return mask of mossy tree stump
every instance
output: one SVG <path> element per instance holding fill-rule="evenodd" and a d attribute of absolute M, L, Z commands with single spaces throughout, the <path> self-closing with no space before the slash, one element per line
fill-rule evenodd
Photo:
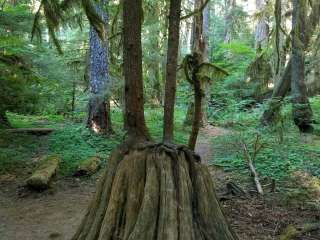
<path fill-rule="evenodd" d="M 200 157 L 193 152 L 182 146 L 155 144 L 143 144 L 139 146 L 128 148 L 123 146 L 113 152 L 108 165 L 109 166 L 100 182 L 96 194 L 80 227 L 74 236 L 72 240 L 109 240 L 113 239 L 130 240 L 149 240 L 153 239 L 162 240 L 233 240 L 237 239 L 227 223 L 216 196 L 213 183 L 210 174 L 205 166 L 200 163 Z"/>

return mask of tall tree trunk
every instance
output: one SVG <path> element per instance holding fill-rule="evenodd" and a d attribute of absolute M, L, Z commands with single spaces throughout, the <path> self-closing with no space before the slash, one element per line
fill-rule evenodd
<path fill-rule="evenodd" d="M 265 45 L 265 43 L 267 43 L 269 31 L 269 28 L 266 17 L 263 15 L 260 17 L 259 18 L 257 24 L 255 28 L 255 43 L 256 49 L 259 49 Z M 256 9 L 259 13 L 260 12 L 263 10 L 266 5 L 266 4 L 265 0 L 256 0 Z"/>
<path fill-rule="evenodd" d="M 126 90 L 126 110 L 129 130 L 127 139 L 111 156 L 108 162 L 108 167 L 101 179 L 94 198 L 78 230 L 74 235 L 73 240 L 173 240 L 234 240 L 238 239 L 227 223 L 215 194 L 211 176 L 207 168 L 199 163 L 199 157 L 195 153 L 183 146 L 176 146 L 172 144 L 156 144 L 144 141 L 149 139 L 143 116 L 143 105 L 141 41 L 142 0 L 123 0 L 124 33 L 124 63 Z"/>
<path fill-rule="evenodd" d="M 144 112 L 143 89 L 142 60 L 141 32 L 142 18 L 142 7 L 141 0 L 124 0 L 123 7 L 123 27 L 124 49 L 123 58 L 124 62 L 125 90 L 125 110 L 128 132 L 129 135 L 136 137 L 149 139 L 149 136 L 147 128 L 145 124 Z"/>
<path fill-rule="evenodd" d="M 270 101 L 269 101 L 268 105 L 261 118 L 261 124 L 265 126 L 271 124 L 274 120 L 278 114 L 283 99 L 289 91 L 291 85 L 292 61 L 292 55 L 289 61 L 279 82 L 274 89 L 273 94 Z M 306 35 L 304 41 L 304 50 L 309 46 L 312 35 L 316 29 L 319 24 L 320 16 L 320 1 L 315 0 L 312 4 L 312 10 L 310 14 L 307 19 L 306 31 Z"/>
<path fill-rule="evenodd" d="M 188 145 L 190 149 L 195 150 L 195 148 L 199 131 L 201 123 L 202 111 L 202 104 L 203 106 L 202 100 L 204 99 L 204 95 L 205 95 L 203 87 L 201 85 L 201 79 L 198 74 L 199 74 L 200 67 L 203 62 L 203 57 L 202 55 L 197 53 L 198 52 L 194 52 L 189 58 L 190 65 L 192 65 L 191 69 L 190 69 L 192 73 L 191 79 L 193 84 L 194 92 L 194 110 L 193 117 L 192 130 L 189 138 Z"/>
<path fill-rule="evenodd" d="M 91 129 L 97 133 L 106 133 L 112 131 L 110 113 L 106 106 L 108 106 L 109 102 L 107 90 L 109 80 L 108 61 L 108 45 L 107 36 L 105 36 L 105 39 L 100 39 L 95 29 L 91 25 L 90 30 L 90 39 L 89 64 L 88 71 L 89 69 L 90 90 L 91 94 L 88 105 L 88 112 L 87 127 Z M 102 16 L 105 22 L 105 25 L 107 25 L 108 18 L 104 8 L 106 4 L 106 0 L 102 0 L 96 4 L 96 9 L 100 16 Z"/>
<path fill-rule="evenodd" d="M 152 24 L 147 29 L 150 36 L 149 40 L 151 44 L 151 48 L 156 51 L 151 55 L 158 54 L 161 56 L 161 30 L 162 28 L 161 24 L 161 20 L 159 20 L 160 10 L 163 6 L 163 3 L 160 2 L 156 2 L 154 8 L 149 11 L 146 21 L 150 22 Z M 158 106 L 162 106 L 163 100 L 163 87 L 161 76 L 161 65 L 162 61 L 159 58 L 157 58 L 152 60 L 148 66 L 148 69 L 151 82 L 151 86 L 152 90 L 150 93 L 153 105 Z"/>
<path fill-rule="evenodd" d="M 176 85 L 177 63 L 179 46 L 180 28 L 181 2 L 181 0 L 170 0 L 169 24 L 168 47 L 167 55 L 166 74 L 165 90 L 164 113 L 164 119 L 163 140 L 166 142 L 170 142 L 173 140 L 174 124 L 174 110 L 176 94 Z"/>
<path fill-rule="evenodd" d="M 293 119 L 295 123 L 302 132 L 309 132 L 313 130 L 312 124 L 312 111 L 307 95 L 307 91 L 305 83 L 305 60 L 304 47 L 303 43 L 305 42 L 306 34 L 306 25 L 305 16 L 307 12 L 307 0 L 293 0 L 292 33 L 292 73 L 291 87 L 293 106 Z"/>
<path fill-rule="evenodd" d="M 208 62 L 208 45 L 209 23 L 209 6 L 207 5 L 204 9 L 202 13 L 194 17 L 194 31 L 192 49 L 193 47 L 193 52 L 197 53 L 201 62 Z M 203 126 L 207 125 L 208 122 L 207 111 L 208 106 L 207 103 L 209 84 L 205 82 L 203 82 L 201 87 L 203 88 L 204 92 L 203 91 L 201 102 L 200 125 Z M 205 2 L 205 0 L 195 0 L 195 9 L 199 9 Z"/>

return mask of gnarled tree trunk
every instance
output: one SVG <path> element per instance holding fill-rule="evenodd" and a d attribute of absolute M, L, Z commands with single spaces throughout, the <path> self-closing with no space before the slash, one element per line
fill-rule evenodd
<path fill-rule="evenodd" d="M 110 159 L 108 169 L 101 180 L 98 190 L 86 216 L 73 240 L 109 240 L 114 239 L 129 240 L 148 240 L 152 239 L 163 240 L 233 240 L 237 239 L 226 221 L 216 196 L 210 174 L 205 166 L 198 163 L 199 157 L 189 150 L 183 147 L 175 147 L 158 144 L 130 147 L 130 150 L 125 147 L 115 151 Z"/>

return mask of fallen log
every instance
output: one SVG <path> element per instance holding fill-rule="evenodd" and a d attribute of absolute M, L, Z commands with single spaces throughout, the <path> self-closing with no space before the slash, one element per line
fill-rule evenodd
<path fill-rule="evenodd" d="M 101 164 L 101 160 L 100 157 L 94 156 L 82 162 L 79 166 L 77 170 L 74 174 L 74 176 L 78 177 L 81 176 L 87 176 L 92 175 L 97 172 Z"/>
<path fill-rule="evenodd" d="M 52 156 L 45 157 L 40 163 L 38 167 L 35 171 L 31 176 L 32 177 L 28 178 L 26 182 L 28 186 L 34 189 L 39 190 L 43 190 L 49 188 L 51 180 L 52 180 L 53 176 L 55 176 L 60 160 L 61 159 L 57 156 L 52 155 Z"/>
<path fill-rule="evenodd" d="M 10 133 L 21 133 L 35 135 L 47 135 L 53 132 L 54 130 L 55 129 L 47 128 L 18 128 L 16 129 L 7 129 L 6 131 Z"/>

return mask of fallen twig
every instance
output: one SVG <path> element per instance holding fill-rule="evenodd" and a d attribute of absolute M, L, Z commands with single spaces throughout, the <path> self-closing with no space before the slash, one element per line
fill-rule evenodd
<path fill-rule="evenodd" d="M 257 190 L 260 195 L 262 195 L 264 194 L 262 186 L 260 182 L 259 176 L 254 166 L 254 160 L 255 160 L 258 153 L 262 148 L 263 145 L 259 143 L 260 139 L 260 135 L 257 134 L 256 140 L 254 144 L 253 154 L 252 158 L 248 149 L 247 144 L 243 142 L 242 144 L 243 150 L 244 155 L 247 162 L 250 170 L 254 179 L 254 180 L 256 187 Z"/>

